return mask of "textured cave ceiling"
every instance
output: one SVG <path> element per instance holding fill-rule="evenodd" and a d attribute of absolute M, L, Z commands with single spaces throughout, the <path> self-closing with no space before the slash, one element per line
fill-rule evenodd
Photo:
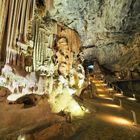
<path fill-rule="evenodd" d="M 53 0 L 53 8 L 50 9 L 48 14 L 50 18 L 56 20 L 56 21 L 65 25 L 76 31 L 79 35 L 81 39 L 81 46 L 93 46 L 95 47 L 84 50 L 84 55 L 85 59 L 90 59 L 97 58 L 101 64 L 113 70 L 119 70 L 128 69 L 133 70 L 139 65 L 140 61 L 140 35 L 139 37 L 140 29 L 140 0 L 62 0 Z"/>
<path fill-rule="evenodd" d="M 85 0 L 63 0 L 65 1 L 59 0 L 54 0 L 54 9 L 50 12 L 51 18 L 63 23 L 78 32 L 81 38 L 82 43 L 84 46 L 93 45 L 93 44 L 99 46 L 97 45 L 107 44 L 110 42 L 109 37 L 117 36 L 115 35 L 118 34 L 121 36 L 125 36 L 130 35 L 133 33 L 140 31 L 140 1 L 138 0 Z M 117 41 L 117 38 L 116 40 L 113 41 Z"/>

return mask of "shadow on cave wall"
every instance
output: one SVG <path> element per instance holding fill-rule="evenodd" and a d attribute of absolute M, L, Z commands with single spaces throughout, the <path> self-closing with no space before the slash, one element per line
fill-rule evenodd
<path fill-rule="evenodd" d="M 138 0 L 132 0 L 127 14 L 126 16 L 122 21 L 122 25 L 121 30 L 124 32 L 128 32 L 126 33 L 132 34 L 138 32 L 140 32 L 140 1 Z"/>

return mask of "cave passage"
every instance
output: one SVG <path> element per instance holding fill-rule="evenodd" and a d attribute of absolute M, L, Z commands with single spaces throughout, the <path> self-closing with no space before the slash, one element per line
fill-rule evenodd
<path fill-rule="evenodd" d="M 139 0 L 122 1 L 110 0 L 82 0 L 78 1 L 68 0 L 1 0 L 0 3 L 0 140 L 140 140 L 140 46 L 140 20 L 139 16 L 140 10 L 140 4 Z"/>

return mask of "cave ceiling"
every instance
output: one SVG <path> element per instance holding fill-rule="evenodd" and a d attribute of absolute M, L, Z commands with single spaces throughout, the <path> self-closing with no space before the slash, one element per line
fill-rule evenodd
<path fill-rule="evenodd" d="M 63 24 L 76 31 L 79 35 L 81 39 L 81 47 L 88 48 L 83 50 L 85 59 L 90 59 L 97 58 L 101 64 L 106 66 L 113 70 L 120 70 L 124 68 L 134 70 L 136 66 L 140 63 L 140 34 L 139 36 L 140 30 L 140 0 L 62 0 L 53 0 L 53 7 L 46 12 L 46 15 L 50 18 L 58 22 Z M 88 47 L 92 45 L 94 47 Z"/>

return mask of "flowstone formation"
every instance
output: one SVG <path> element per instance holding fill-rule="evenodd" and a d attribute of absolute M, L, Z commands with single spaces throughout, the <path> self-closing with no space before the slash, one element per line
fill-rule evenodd
<path fill-rule="evenodd" d="M 6 7 L 10 5 L 13 7 L 9 11 L 15 13 L 14 19 L 11 18 L 7 10 L 8 25 L 6 25 L 11 32 L 12 33 L 5 34 L 6 31 L 4 29 L 5 38 L 10 39 L 10 40 L 6 42 L 5 51 L 4 50 L 5 55 L 2 55 L 1 60 L 4 60 L 6 64 L 1 71 L 0 82 L 0 86 L 8 88 L 10 90 L 10 94 L 7 98 L 8 102 L 14 103 L 22 98 L 35 95 L 46 95 L 46 100 L 48 99 L 53 112 L 57 112 L 57 113 L 62 111 L 75 116 L 84 115 L 84 113 L 88 111 L 82 105 L 82 107 L 73 99 L 72 95 L 75 94 L 79 96 L 83 86 L 85 78 L 85 74 L 83 66 L 80 64 L 80 60 L 77 56 L 79 55 L 80 49 L 80 40 L 79 36 L 75 31 L 60 23 L 51 19 L 47 10 L 51 10 L 53 7 L 53 3 L 50 1 L 46 1 L 48 4 L 46 5 L 45 1 L 34 0 L 30 2 L 26 1 L 16 2 L 18 1 L 10 2 L 8 1 Z M 24 17 L 25 18 L 21 18 L 20 14 Z M 4 35 L 0 37 L 3 39 Z M 2 53 L 1 49 L 0 51 L 1 55 Z"/>
<path fill-rule="evenodd" d="M 78 35 L 72 30 L 52 20 L 48 19 L 43 19 L 49 21 L 47 22 L 42 21 L 44 20 L 39 19 L 40 21 L 38 25 L 38 31 L 34 38 L 35 38 L 35 42 L 36 46 L 35 46 L 33 54 L 34 58 L 33 60 L 34 62 L 34 69 L 39 75 L 44 77 L 45 83 L 45 91 L 49 96 L 49 101 L 53 111 L 56 112 L 64 111 L 67 112 L 71 112 L 72 115 L 83 115 L 86 110 L 86 109 L 80 107 L 77 102 L 73 99 L 72 95 L 76 93 L 79 97 L 79 91 L 81 90 L 84 83 L 85 75 L 83 66 L 79 62 L 77 57 L 79 53 L 80 41 Z M 34 21 L 37 22 L 38 20 Z"/>

